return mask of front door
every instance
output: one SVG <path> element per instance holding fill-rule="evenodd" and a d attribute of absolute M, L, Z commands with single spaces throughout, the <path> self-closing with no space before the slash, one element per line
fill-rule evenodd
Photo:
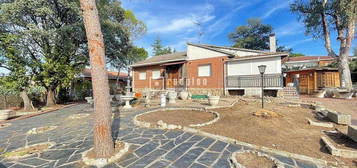
<path fill-rule="evenodd" d="M 166 67 L 167 77 L 166 84 L 166 88 L 175 88 L 178 84 L 179 79 L 180 75 L 180 69 L 181 65 L 170 65 L 172 66 L 168 66 Z"/>

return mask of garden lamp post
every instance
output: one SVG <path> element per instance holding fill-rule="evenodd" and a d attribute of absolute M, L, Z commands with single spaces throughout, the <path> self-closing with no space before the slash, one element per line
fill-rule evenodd
<path fill-rule="evenodd" d="M 264 74 L 266 69 L 266 65 L 259 65 L 258 68 L 261 75 L 261 93 L 262 91 L 261 95 L 262 103 L 262 108 L 264 108 Z"/>

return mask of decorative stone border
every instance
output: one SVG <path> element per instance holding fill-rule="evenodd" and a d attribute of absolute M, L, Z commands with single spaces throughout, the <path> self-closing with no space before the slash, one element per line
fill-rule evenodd
<path fill-rule="evenodd" d="M 207 110 L 211 109 L 226 108 L 232 107 L 242 99 L 237 99 L 239 100 L 236 100 L 231 104 L 227 106 L 212 106 L 202 107 Z"/>
<path fill-rule="evenodd" d="M 201 108 L 180 108 L 166 107 L 168 108 L 163 108 L 152 110 L 146 112 L 135 116 L 133 119 L 134 124 L 139 125 L 137 126 L 149 128 L 151 127 L 155 128 L 168 129 L 181 129 L 185 126 L 171 124 L 165 123 L 162 120 L 158 121 L 157 125 L 154 125 L 148 122 L 143 121 L 139 121 L 137 118 L 143 115 L 160 111 L 179 110 L 186 110 L 199 111 L 211 113 L 216 117 L 214 119 L 204 123 L 196 124 L 190 124 L 189 127 L 201 127 L 205 126 L 210 125 L 216 122 L 220 119 L 220 114 L 217 112 Z"/>
<path fill-rule="evenodd" d="M 348 127 L 347 136 L 351 138 L 353 141 L 357 142 L 357 126 L 355 125 L 349 125 Z"/>
<path fill-rule="evenodd" d="M 231 159 L 235 168 L 246 168 L 246 167 L 242 165 L 238 162 L 236 158 L 238 154 L 248 153 L 252 153 L 258 155 L 256 156 L 264 157 L 270 160 L 275 164 L 276 168 L 284 168 L 284 167 L 283 163 L 278 160 L 275 158 L 266 154 L 264 154 L 260 152 L 249 150 L 239 150 L 241 151 L 234 152 L 231 157 Z"/>
<path fill-rule="evenodd" d="M 296 159 L 304 161 L 312 162 L 319 166 L 320 167 L 326 167 L 327 164 L 336 165 L 339 163 L 335 162 L 328 162 L 325 160 L 320 159 L 307 156 L 278 150 L 262 146 L 260 146 L 239 141 L 235 139 L 223 136 L 210 133 L 206 132 L 196 129 L 184 126 L 182 129 L 183 131 L 203 136 L 215 139 L 226 142 L 227 143 L 235 144 L 256 150 L 260 150 L 260 151 L 274 154 L 286 157 L 290 157 Z M 141 127 L 151 128 L 150 127 L 150 123 L 142 122 L 137 120 L 136 117 L 141 115 L 140 114 L 136 116 L 135 116 L 133 120 L 135 124 Z M 245 101 L 245 100 L 241 98 L 237 98 L 239 99 L 231 104 L 232 105 L 226 106 L 205 107 L 205 109 L 227 108 L 232 107 L 237 103 L 240 101 Z M 314 102 L 298 102 L 302 107 L 314 109 L 317 104 Z M 289 100 L 284 100 L 284 102 L 290 103 L 295 103 L 297 102 L 287 101 Z M 144 114 L 149 112 L 144 112 L 146 113 L 141 113 Z M 161 110 L 163 109 L 159 109 L 157 110 Z"/>
<path fill-rule="evenodd" d="M 94 149 L 92 148 L 82 153 L 82 160 L 86 165 L 95 166 L 99 168 L 101 168 L 117 160 L 121 157 L 128 152 L 130 145 L 129 143 L 124 142 L 120 141 L 123 143 L 124 143 L 124 148 L 117 153 L 113 156 L 109 158 L 94 159 L 86 157 L 87 153 L 92 150 Z"/>
<path fill-rule="evenodd" d="M 33 128 L 29 130 L 26 134 L 29 135 L 41 134 L 42 133 L 53 130 L 57 128 L 57 126 L 45 126 L 43 127 Z"/>
<path fill-rule="evenodd" d="M 329 110 L 327 114 L 327 117 L 334 122 L 341 125 L 350 125 L 351 123 L 351 115 L 347 114 L 344 114 L 342 113 Z"/>
<path fill-rule="evenodd" d="M 44 151 L 40 151 L 42 152 L 46 151 L 52 147 L 56 145 L 56 143 L 54 142 L 45 142 L 43 143 L 39 143 L 28 146 L 27 146 L 20 148 L 17 149 L 13 151 L 7 152 L 4 154 L 2 155 L 6 155 L 6 153 L 15 153 L 20 151 L 21 150 L 35 146 L 47 144 L 45 145 L 48 145 L 48 148 L 43 150 Z M 39 154 L 37 153 L 33 153 L 29 154 L 21 155 L 9 156 L 7 157 L 5 156 L 8 160 L 9 159 L 14 160 L 28 157 L 34 155 Z"/>
<path fill-rule="evenodd" d="M 74 114 L 70 116 L 69 115 L 68 119 L 79 119 L 84 118 L 89 116 L 91 114 Z"/>
<path fill-rule="evenodd" d="M 325 145 L 332 155 L 341 157 L 346 158 L 357 158 L 357 151 L 355 150 L 339 149 L 332 144 L 332 142 L 330 142 L 326 136 L 322 136 L 321 138 Z"/>
<path fill-rule="evenodd" d="M 329 128 L 333 128 L 335 126 L 331 123 L 316 122 L 311 120 L 312 119 L 306 118 L 307 119 L 309 124 L 313 126 L 316 126 Z"/>
<path fill-rule="evenodd" d="M 312 162 L 320 166 L 320 167 L 324 167 L 328 162 L 324 160 L 311 157 L 303 155 L 287 152 L 274 149 L 262 146 L 258 146 L 253 144 L 251 144 L 244 142 L 239 141 L 235 139 L 223 136 L 210 133 L 197 129 L 184 126 L 182 128 L 183 131 L 203 136 L 223 141 L 227 143 L 236 144 L 238 145 L 247 147 L 255 150 L 259 150 L 265 152 L 292 158 L 298 159 L 300 160 Z M 149 111 L 135 116 L 133 120 L 134 124 L 135 124 L 141 127 L 150 128 L 151 124 L 146 122 L 144 122 L 137 120 L 137 117 L 144 114 L 156 111 L 160 111 L 164 109 L 157 109 L 155 110 Z M 329 163 L 337 165 L 337 162 L 329 162 Z M 191 109 L 193 108 L 189 108 L 187 109 Z"/>

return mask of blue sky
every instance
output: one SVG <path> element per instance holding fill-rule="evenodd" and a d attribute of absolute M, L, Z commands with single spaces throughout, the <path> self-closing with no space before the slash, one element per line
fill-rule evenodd
<path fill-rule="evenodd" d="M 152 51 L 151 45 L 158 36 L 164 45 L 174 48 L 178 51 L 185 51 L 187 42 L 208 44 L 224 46 L 228 46 L 232 45 L 227 36 L 231 32 L 238 26 L 245 25 L 248 18 L 258 18 L 262 19 L 263 23 L 272 25 L 277 36 L 279 45 L 283 45 L 294 49 L 294 52 L 314 56 L 327 54 L 325 50 L 323 41 L 320 39 L 314 39 L 310 36 L 304 34 L 304 25 L 298 21 L 297 15 L 293 14 L 289 11 L 289 2 L 292 0 L 122 0 L 122 6 L 126 9 L 134 11 L 135 15 L 147 25 L 148 29 L 147 33 L 142 38 L 135 41 L 135 44 L 146 49 L 151 56 Z M 335 40 L 331 43 L 338 54 L 339 43 Z M 199 28 L 195 23 L 201 23 L 202 32 L 204 32 L 203 36 L 199 38 Z M 7 72 L 0 68 L 0 73 Z M 337 39 L 333 35 L 332 39 Z M 356 40 L 353 45 L 356 46 Z"/>
<path fill-rule="evenodd" d="M 304 26 L 298 19 L 297 15 L 290 12 L 289 7 L 289 0 L 122 0 L 122 6 L 126 9 L 134 11 L 135 15 L 147 25 L 148 30 L 145 36 L 135 41 L 135 45 L 146 48 L 151 55 L 151 45 L 158 36 L 164 45 L 172 47 L 179 51 L 184 51 L 186 48 L 185 44 L 188 42 L 196 43 L 200 42 L 206 44 L 225 46 L 233 45 L 226 36 L 238 26 L 245 25 L 248 18 L 258 18 L 262 19 L 263 23 L 272 25 L 277 36 L 279 45 L 283 45 L 294 49 L 294 52 L 301 53 L 308 55 L 327 55 L 322 39 L 314 39 L 310 36 L 306 36 Z M 204 33 L 199 39 L 200 27 L 196 25 L 197 21 L 202 25 L 201 28 Z M 338 52 L 338 45 L 337 41 L 332 41 L 333 47 Z M 332 39 L 337 39 L 333 36 Z"/>

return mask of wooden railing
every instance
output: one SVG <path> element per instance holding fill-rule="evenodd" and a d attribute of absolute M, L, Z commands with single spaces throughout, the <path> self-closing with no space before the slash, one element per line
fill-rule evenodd
<path fill-rule="evenodd" d="M 242 88 L 257 87 L 261 87 L 261 75 L 241 75 L 239 76 L 227 76 L 226 79 L 226 87 L 229 88 Z M 264 77 L 264 87 L 283 87 L 283 78 L 282 74 L 265 74 Z"/>

